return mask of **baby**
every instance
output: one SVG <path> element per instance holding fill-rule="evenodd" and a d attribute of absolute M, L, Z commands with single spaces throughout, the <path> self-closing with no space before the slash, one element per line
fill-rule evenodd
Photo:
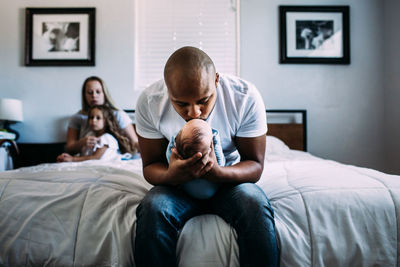
<path fill-rule="evenodd" d="M 214 151 L 219 165 L 224 166 L 225 164 L 225 160 L 219 138 L 218 132 L 210 127 L 210 126 L 206 121 L 199 119 L 192 119 L 184 125 L 175 138 L 173 137 L 169 143 L 166 155 L 168 162 L 171 154 L 171 149 L 175 146 L 178 152 L 184 159 L 189 158 L 199 151 L 204 155 L 208 155 L 209 151 L 214 147 Z M 218 189 L 218 184 L 199 178 L 183 184 L 182 187 L 187 193 L 193 197 L 200 199 L 206 199 L 212 197 Z"/>

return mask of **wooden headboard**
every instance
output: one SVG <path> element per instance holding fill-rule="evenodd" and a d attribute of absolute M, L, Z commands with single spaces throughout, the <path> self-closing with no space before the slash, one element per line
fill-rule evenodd
<path fill-rule="evenodd" d="M 289 148 L 298 150 L 307 151 L 307 114 L 306 110 L 267 109 L 267 120 L 268 130 L 267 135 L 275 136 L 283 141 Z M 274 116 L 284 118 L 283 122 L 276 121 L 272 119 Z M 299 122 L 296 117 L 299 117 L 300 115 L 301 121 Z M 289 121 L 287 120 L 289 117 Z"/>
<path fill-rule="evenodd" d="M 268 131 L 267 135 L 271 135 L 277 137 L 283 141 L 292 149 L 307 151 L 307 117 L 306 110 L 266 109 L 268 121 Z M 276 116 L 282 117 L 286 117 L 286 119 L 281 122 L 273 120 L 269 121 L 269 117 Z M 135 110 L 125 110 L 131 117 L 134 122 L 134 116 Z M 300 115 L 302 121 L 293 120 L 297 115 Z"/>

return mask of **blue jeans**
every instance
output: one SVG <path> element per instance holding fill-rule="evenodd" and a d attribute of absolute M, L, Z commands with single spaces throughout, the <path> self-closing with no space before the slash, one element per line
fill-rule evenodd
<path fill-rule="evenodd" d="M 190 218 L 203 214 L 215 214 L 221 217 L 235 229 L 238 237 L 237 241 L 239 248 L 240 266 L 263 267 L 278 265 L 278 253 L 274 225 L 273 210 L 264 192 L 256 185 L 252 183 L 242 183 L 244 184 L 222 186 L 212 198 L 204 200 L 194 199 L 177 187 L 171 186 L 155 186 L 148 192 L 137 209 L 137 223 L 134 258 L 137 267 L 146 266 L 177 266 L 176 253 L 176 247 L 179 231 Z"/>

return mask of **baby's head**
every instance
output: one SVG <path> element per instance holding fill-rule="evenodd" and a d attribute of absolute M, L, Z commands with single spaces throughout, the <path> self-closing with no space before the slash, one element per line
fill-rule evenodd
<path fill-rule="evenodd" d="M 188 121 L 179 132 L 175 139 L 175 145 L 178 152 L 185 159 L 190 157 L 194 155 L 195 153 L 200 152 L 204 155 L 208 153 L 212 146 L 212 140 L 213 140 L 211 127 L 209 125 L 206 121 L 199 119 L 193 119 Z"/>

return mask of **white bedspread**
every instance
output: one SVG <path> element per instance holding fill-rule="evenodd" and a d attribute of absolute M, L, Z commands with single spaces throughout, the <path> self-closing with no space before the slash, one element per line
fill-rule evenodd
<path fill-rule="evenodd" d="M 14 171 L 0 173 L 0 266 L 133 266 L 133 242 L 136 217 L 135 210 L 140 201 L 151 186 L 141 177 L 141 160 L 114 162 L 106 162 L 96 160 L 79 163 L 46 164 Z"/>
<path fill-rule="evenodd" d="M 136 223 L 135 210 L 141 199 L 151 186 L 142 177 L 140 160 L 115 162 L 88 161 L 83 163 L 48 164 L 0 173 L 0 266 L 28 265 L 85 266 L 133 266 L 133 243 Z M 276 228 L 280 249 L 281 266 L 400 266 L 399 222 L 400 208 L 400 176 L 389 175 L 369 169 L 350 166 L 318 158 L 300 151 L 282 150 L 267 154 L 264 172 L 258 184 L 267 194 L 275 211 Z M 177 249 L 177 255 L 180 266 L 239 266 L 235 231 L 220 218 L 214 215 L 203 215 L 190 220 L 181 231 Z"/>

